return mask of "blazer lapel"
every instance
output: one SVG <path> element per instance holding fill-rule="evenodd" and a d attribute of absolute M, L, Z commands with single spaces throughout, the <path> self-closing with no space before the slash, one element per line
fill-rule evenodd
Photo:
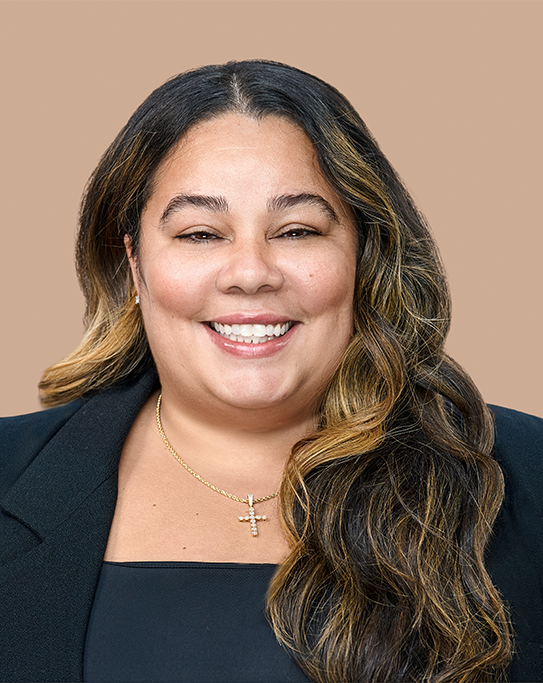
<path fill-rule="evenodd" d="M 2 653 L 1 680 L 82 681 L 85 636 L 95 590 L 99 576 L 116 502 L 118 462 L 125 439 L 138 412 L 157 382 L 156 375 L 150 371 L 134 382 L 114 387 L 86 401 L 47 444 L 1 500 L 0 505 L 9 515 L 11 536 L 20 534 L 20 546 L 27 551 L 16 555 L 0 569 L 1 621 L 0 649 Z M 33 532 L 34 542 L 28 542 Z"/>

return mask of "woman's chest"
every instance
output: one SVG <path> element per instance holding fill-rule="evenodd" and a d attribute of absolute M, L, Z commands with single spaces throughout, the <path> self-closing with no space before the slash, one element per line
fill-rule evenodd
<path fill-rule="evenodd" d="M 196 563 L 141 563 L 119 564 L 104 563 L 96 593 L 85 644 L 84 681 L 181 681 L 254 683 L 258 681 L 276 682 L 308 680 L 277 641 L 265 615 L 265 593 L 275 570 L 275 565 Z"/>

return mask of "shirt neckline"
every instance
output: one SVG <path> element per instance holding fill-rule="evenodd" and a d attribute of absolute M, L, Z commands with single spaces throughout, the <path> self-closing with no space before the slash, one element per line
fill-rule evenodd
<path fill-rule="evenodd" d="M 275 568 L 280 565 L 271 563 L 249 563 L 227 562 L 210 562 L 188 561 L 132 561 L 122 562 L 108 561 L 104 560 L 103 565 L 122 567 L 145 568 L 173 568 L 177 567 L 182 568 L 198 567 L 211 568 Z"/>

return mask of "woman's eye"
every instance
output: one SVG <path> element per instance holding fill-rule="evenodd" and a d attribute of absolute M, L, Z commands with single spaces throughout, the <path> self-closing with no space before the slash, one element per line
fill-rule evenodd
<path fill-rule="evenodd" d="M 317 235 L 321 234 L 318 231 L 304 227 L 300 226 L 291 228 L 281 233 L 278 237 L 284 237 L 293 239 L 306 237 L 308 236 Z"/>
<path fill-rule="evenodd" d="M 189 233 L 184 233 L 177 236 L 177 239 L 182 239 L 191 242 L 196 242 L 200 243 L 205 242 L 210 242 L 219 238 L 216 234 L 206 231 L 202 230 L 200 231 L 196 231 Z"/>

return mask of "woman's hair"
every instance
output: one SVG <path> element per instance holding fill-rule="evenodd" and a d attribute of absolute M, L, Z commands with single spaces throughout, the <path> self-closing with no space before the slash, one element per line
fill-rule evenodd
<path fill-rule="evenodd" d="M 451 316 L 446 280 L 428 228 L 403 185 L 355 110 L 337 90 L 315 77 L 291 67 L 268 61 L 248 61 L 209 66 L 179 75 L 155 90 L 134 114 L 103 157 L 88 184 L 82 204 L 77 249 L 78 276 L 87 301 L 85 337 L 77 350 L 46 371 L 40 385 L 43 405 L 56 405 L 107 387 L 153 365 L 123 243 L 127 234 L 137 255 L 141 217 L 158 167 L 192 125 L 234 111 L 257 119 L 268 116 L 285 117 L 306 132 L 315 149 L 322 173 L 334 190 L 353 210 L 359 237 L 353 337 L 323 399 L 319 430 L 294 446 L 281 489 L 282 518 L 292 551 L 275 576 L 268 595 L 268 614 L 276 634 L 312 679 L 337 683 L 358 681 L 475 682 L 500 677 L 512 654 L 507 613 L 484 567 L 483 553 L 503 497 L 502 472 L 491 456 L 494 432 L 492 418 L 470 378 L 443 350 Z"/>

